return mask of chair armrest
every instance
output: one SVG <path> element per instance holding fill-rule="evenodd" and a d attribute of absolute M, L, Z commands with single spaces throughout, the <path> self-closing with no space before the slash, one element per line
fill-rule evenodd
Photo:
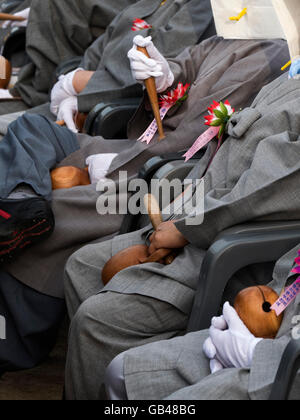
<path fill-rule="evenodd" d="M 117 139 L 127 139 L 127 127 L 128 123 L 135 113 L 139 106 L 142 98 L 122 98 L 118 100 L 105 103 L 100 103 L 93 108 L 89 113 L 86 119 L 83 130 L 84 133 L 94 136 L 102 136 L 103 138 L 112 140 Z"/>
<path fill-rule="evenodd" d="M 225 231 L 218 236 L 213 244 L 209 249 L 203 262 L 197 291 L 196 292 L 194 302 L 188 327 L 188 332 L 202 330 L 210 327 L 212 317 L 217 315 L 221 306 L 223 293 L 230 279 L 238 270 L 251 264 L 276 261 L 295 246 L 300 243 L 300 221 L 288 221 L 286 222 L 264 222 L 248 224 L 234 227 Z"/>
<path fill-rule="evenodd" d="M 300 368 L 300 339 L 296 340 L 292 339 L 285 351 L 282 358 L 272 390 L 270 398 L 271 401 L 280 400 L 287 400 L 289 396 L 296 375 Z"/>

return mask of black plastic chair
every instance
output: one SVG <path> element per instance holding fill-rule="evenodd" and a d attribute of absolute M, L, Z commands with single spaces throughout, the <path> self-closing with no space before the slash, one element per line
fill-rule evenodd
<path fill-rule="evenodd" d="M 94 136 L 101 136 L 106 139 L 127 139 L 127 124 L 136 112 L 141 102 L 142 98 L 140 97 L 133 98 L 122 98 L 118 100 L 100 103 L 93 108 L 89 113 L 86 119 L 83 129 L 84 133 Z"/>
<path fill-rule="evenodd" d="M 200 277 L 192 311 L 188 327 L 188 332 L 196 331 L 205 329 L 209 327 L 212 317 L 219 313 L 221 306 L 223 293 L 229 281 L 236 272 L 242 268 L 258 263 L 275 262 L 286 253 L 300 243 L 300 221 L 280 221 L 278 222 L 268 222 L 252 223 L 233 227 L 222 232 L 216 239 L 207 252 L 202 267 Z"/>
<path fill-rule="evenodd" d="M 288 221 L 286 222 L 262 222 L 236 226 L 221 233 L 209 249 L 203 262 L 198 286 L 188 327 L 188 332 L 206 329 L 210 327 L 212 317 L 218 314 L 221 307 L 222 299 L 225 288 L 232 276 L 240 269 L 252 264 L 266 262 L 274 262 L 300 243 L 300 221 Z M 272 390 L 270 400 L 287 400 L 296 375 L 300 367 L 300 340 L 291 340 L 284 354 Z"/>

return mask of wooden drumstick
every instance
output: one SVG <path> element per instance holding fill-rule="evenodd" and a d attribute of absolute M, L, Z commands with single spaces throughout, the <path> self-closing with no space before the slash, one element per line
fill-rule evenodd
<path fill-rule="evenodd" d="M 145 206 L 154 229 L 157 230 L 158 226 L 163 222 L 161 211 L 158 203 L 155 197 L 151 194 L 146 194 L 144 198 L 144 204 Z M 179 252 L 175 250 L 160 249 L 161 253 L 162 253 L 161 258 L 165 260 L 166 265 L 170 265 L 175 259 Z M 151 255 L 147 260 L 147 262 L 151 262 L 153 257 Z M 156 252 L 153 258 L 156 259 Z"/>
<path fill-rule="evenodd" d="M 17 21 L 25 21 L 26 19 L 24 17 L 12 15 L 13 14 L 0 13 L 0 20 Z"/>
<path fill-rule="evenodd" d="M 158 226 L 163 222 L 161 211 L 158 203 L 155 197 L 151 194 L 146 194 L 144 197 L 144 204 L 149 216 L 151 222 L 154 229 L 157 230 Z"/>
<path fill-rule="evenodd" d="M 158 128 L 159 136 L 159 140 L 163 140 L 165 137 L 162 122 L 160 115 L 158 98 L 155 81 L 154 77 L 150 77 L 149 79 L 145 80 L 145 84 L 149 98 L 155 118 Z M 137 46 L 137 50 L 141 52 L 149 58 L 150 58 L 146 48 Z"/>

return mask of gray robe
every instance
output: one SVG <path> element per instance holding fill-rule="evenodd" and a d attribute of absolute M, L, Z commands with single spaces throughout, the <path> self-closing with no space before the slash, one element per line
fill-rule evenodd
<path fill-rule="evenodd" d="M 275 340 L 264 340 L 258 344 L 255 350 L 251 369 L 226 369 L 216 374 L 210 375 L 209 362 L 202 350 L 204 341 L 208 336 L 208 331 L 202 331 L 189 334 L 185 336 L 166 341 L 162 341 L 131 350 L 125 353 L 124 366 L 126 389 L 130 400 L 158 399 L 177 400 L 245 400 L 249 399 L 258 400 L 268 399 L 284 351 L 287 345 L 292 338 L 292 330 L 297 327 L 293 318 L 300 314 L 300 295 L 294 302 L 287 308 L 281 328 Z M 278 261 L 274 271 L 273 282 L 268 285 L 279 293 L 283 288 L 290 285 L 297 277 L 290 273 L 300 246 L 299 245 Z M 300 390 L 300 374 L 298 374 L 289 398 L 299 400 Z M 299 334 L 299 329 L 293 332 Z"/>
<path fill-rule="evenodd" d="M 139 34 L 145 37 L 151 35 L 154 43 L 163 56 L 170 58 L 175 57 L 186 48 L 206 39 L 215 34 L 215 30 L 211 7 L 210 0 L 168 0 L 161 6 L 161 0 L 141 0 L 116 17 L 103 36 L 98 38 L 86 52 L 83 58 L 82 65 L 85 69 L 96 71 L 84 91 L 78 97 L 78 104 L 80 112 L 87 112 L 101 101 L 107 101 L 124 97 L 141 96 L 142 88 L 134 79 L 131 72 L 127 54 L 132 46 L 134 37 Z M 145 19 L 153 28 L 135 32 L 131 30 L 132 23 L 136 17 Z"/>
<path fill-rule="evenodd" d="M 175 86 L 179 81 L 192 83 L 188 100 L 179 108 L 173 109 L 164 124 L 168 135 L 164 141 L 158 142 L 156 137 L 149 146 L 132 140 L 110 141 L 78 134 L 81 150 L 63 161 L 60 165 L 72 165 L 84 167 L 86 157 L 95 153 L 119 153 L 118 157 L 112 162 L 109 177 L 117 180 L 119 170 L 127 170 L 130 178 L 136 177 L 142 165 L 153 156 L 187 149 L 205 129 L 203 117 L 207 112 L 207 107 L 215 100 L 228 99 L 238 109 L 247 105 L 252 97 L 267 83 L 281 73 L 279 62 L 285 61 L 289 55 L 285 41 L 225 41 L 216 37 L 183 52 L 178 59 L 171 62 L 176 78 Z M 45 294 L 55 297 L 64 297 L 62 275 L 67 258 L 83 245 L 109 235 L 114 235 L 119 231 L 123 217 L 119 215 L 98 215 L 96 211 L 96 202 L 99 197 L 94 185 L 83 187 L 78 187 L 68 190 L 59 190 L 54 192 L 52 205 L 56 221 L 55 232 L 49 240 L 29 249 L 13 264 L 4 268 L 20 281 Z M 143 112 L 143 119 L 140 111 L 136 125 L 134 125 L 136 136 L 141 134 L 148 122 Z M 229 175 L 224 167 L 224 172 L 219 173 L 226 180 Z M 74 230 L 74 225 L 79 227 Z M 239 170 L 243 170 L 242 165 Z"/>
<path fill-rule="evenodd" d="M 26 49 L 31 62 L 22 69 L 19 75 L 19 80 L 12 92 L 16 96 L 20 96 L 29 107 L 45 103 L 49 100 L 48 92 L 55 81 L 54 74 L 56 67 L 62 62 L 76 56 L 82 56 L 95 39 L 103 33 L 114 18 L 127 7 L 134 4 L 137 0 L 111 0 L 107 1 L 91 0 L 43 0 L 41 6 L 41 0 L 32 0 L 31 11 L 26 34 Z"/>
<path fill-rule="evenodd" d="M 299 219 L 300 199 L 298 189 L 300 169 L 299 155 L 300 151 L 300 80 L 288 80 L 284 76 L 263 88 L 251 106 L 232 117 L 228 127 L 229 136 L 218 152 L 204 179 L 204 223 L 188 225 L 190 215 L 177 221 L 176 225 L 190 243 L 183 249 L 171 265 L 163 266 L 157 263 L 152 263 L 130 267 L 120 272 L 103 288 L 101 281 L 101 273 L 105 264 L 113 255 L 134 244 L 145 244 L 148 234 L 152 231 L 151 227 L 125 235 L 116 237 L 109 241 L 84 247 L 75 253 L 68 261 L 65 272 L 65 292 L 67 304 L 72 321 L 70 333 L 66 375 L 66 392 L 69 399 L 104 398 L 103 387 L 106 367 L 116 355 L 132 348 L 182 335 L 187 326 L 189 316 L 191 312 L 202 264 L 207 250 L 219 233 L 234 225 L 251 221 L 294 220 Z M 228 369 L 222 379 L 226 386 L 232 382 L 238 398 L 245 398 L 248 380 L 247 372 L 236 370 L 231 377 Z M 189 175 L 187 179 L 199 179 L 203 176 L 209 151 Z M 261 353 L 258 352 L 258 365 L 256 382 L 261 383 L 265 377 L 261 364 Z M 204 378 L 209 374 L 207 362 L 196 370 L 196 363 L 192 363 L 190 371 L 201 372 Z M 164 357 L 166 370 L 170 370 L 172 377 L 172 364 Z M 272 352 L 272 341 L 262 353 Z M 136 376 L 140 386 L 144 373 Z M 162 370 L 162 363 L 160 358 L 158 370 Z M 156 384 L 159 392 L 160 384 L 159 378 Z M 153 372 L 152 358 L 149 369 Z M 203 344 L 204 334 L 198 344 Z M 146 362 L 141 369 L 148 369 Z"/>
<path fill-rule="evenodd" d="M 201 41 L 215 34 L 215 29 L 211 11 L 210 0 L 169 0 L 162 6 L 159 0 L 151 2 L 141 0 L 120 13 L 111 24 L 103 35 L 98 37 L 89 48 L 86 40 L 86 35 L 80 37 L 81 43 L 85 42 L 88 46 L 79 54 L 84 55 L 81 66 L 87 70 L 94 70 L 95 74 L 84 91 L 78 96 L 78 105 L 81 112 L 88 112 L 96 105 L 103 100 L 110 100 L 116 98 L 142 95 L 142 87 L 133 79 L 126 54 L 132 46 L 132 38 L 138 34 L 130 29 L 135 18 L 143 16 L 154 26 L 151 30 L 143 30 L 139 33 L 145 36 L 151 34 L 157 46 L 163 54 L 169 57 L 175 57 L 186 47 Z M 56 66 L 63 60 L 78 54 L 79 46 L 75 46 L 77 53 L 72 52 L 75 48 L 69 38 L 73 31 L 74 22 L 70 21 L 70 31 L 63 30 L 60 26 L 63 22 L 53 21 L 53 11 L 47 13 L 47 19 L 42 26 L 38 23 L 41 19 L 41 8 L 31 13 L 27 39 L 27 47 L 32 63 L 22 69 L 18 83 L 12 93 L 16 96 L 21 96 L 22 100 L 15 101 L 0 100 L 0 115 L 6 115 L 0 119 L 0 133 L 5 135 L 8 121 L 15 117 L 7 114 L 28 111 L 32 113 L 38 113 L 54 119 L 47 102 L 49 98 L 48 94 L 55 81 L 53 76 Z M 52 32 L 56 31 L 58 35 L 41 43 L 37 33 L 44 32 L 44 24 L 51 27 Z M 81 1 L 75 10 L 79 13 L 82 7 Z M 119 72 L 120 62 L 124 70 Z M 55 3 L 50 6 L 55 7 Z M 43 45 L 47 42 L 48 46 Z"/>

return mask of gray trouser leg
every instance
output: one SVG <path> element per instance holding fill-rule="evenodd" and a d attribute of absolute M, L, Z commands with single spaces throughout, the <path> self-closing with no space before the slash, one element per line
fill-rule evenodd
<path fill-rule="evenodd" d="M 66 399 L 88 400 L 107 399 L 104 384 L 106 367 L 119 354 L 131 348 L 156 341 L 170 338 L 183 333 L 187 324 L 187 316 L 171 305 L 146 296 L 121 294 L 110 292 L 106 292 L 92 297 L 82 304 L 72 321 L 69 338 L 69 345 L 66 368 Z"/>
<path fill-rule="evenodd" d="M 126 390 L 124 372 L 124 357 L 125 353 L 122 353 L 115 357 L 106 370 L 105 381 L 106 392 L 109 399 L 112 400 L 128 400 L 128 396 Z"/>

